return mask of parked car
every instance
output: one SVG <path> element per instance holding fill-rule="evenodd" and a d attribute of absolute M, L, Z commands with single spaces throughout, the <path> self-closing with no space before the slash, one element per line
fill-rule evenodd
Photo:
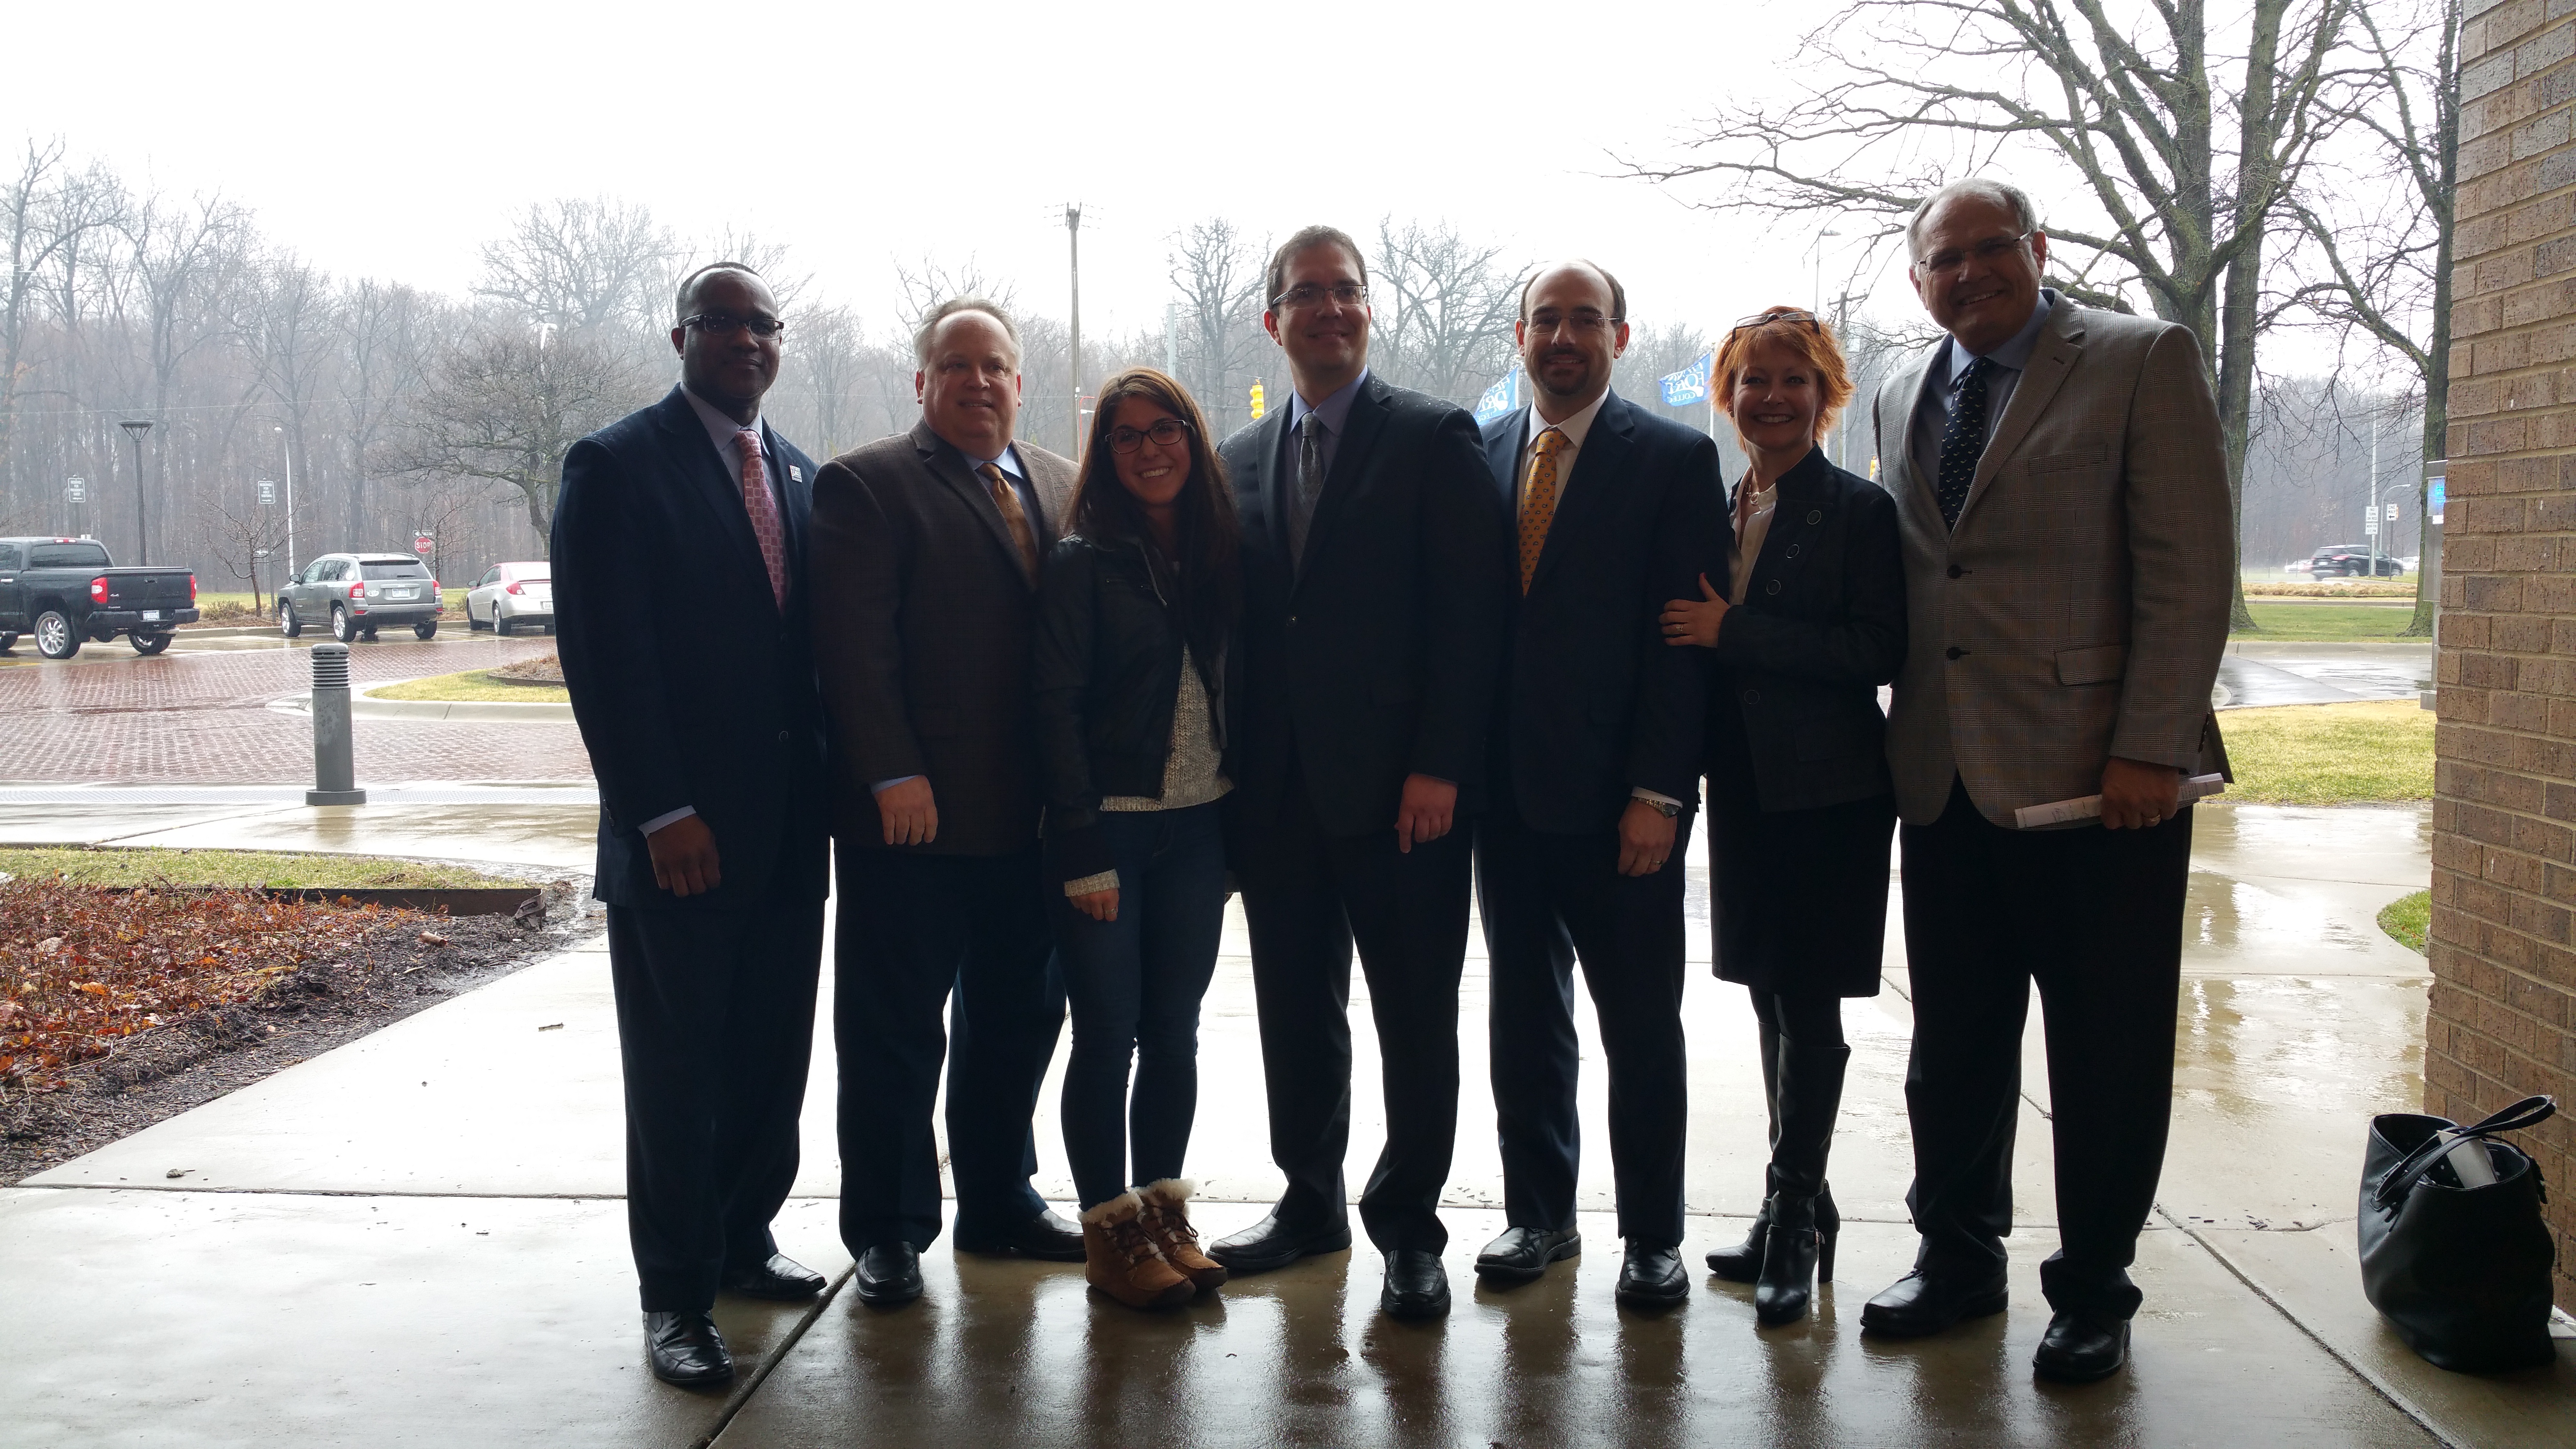
<path fill-rule="evenodd" d="M 490 628 L 505 637 L 521 626 L 541 626 L 551 631 L 554 622 L 551 597 L 550 564 L 543 562 L 518 562 L 498 564 L 479 580 L 466 596 L 465 607 L 468 629 Z"/>
<path fill-rule="evenodd" d="M 280 591 L 277 619 L 281 633 L 292 639 L 309 626 L 327 626 L 334 639 L 345 643 L 358 638 L 372 643 L 383 626 L 409 626 L 418 639 L 434 638 L 442 605 L 438 582 L 423 562 L 412 555 L 339 553 L 318 556 Z"/>
<path fill-rule="evenodd" d="M 106 642 L 124 632 L 138 654 L 155 655 L 167 648 L 177 625 L 198 620 L 193 570 L 168 567 L 115 567 L 105 546 L 89 538 L 0 537 L 0 650 L 11 648 L 22 633 L 34 633 L 40 654 L 49 659 L 69 659 L 85 641 Z"/>
<path fill-rule="evenodd" d="M 2364 545 L 2333 545 L 2320 549 L 2310 560 L 2309 568 L 2313 577 L 2345 577 L 2362 576 L 2399 577 L 2405 573 L 2404 564 L 2385 553 L 2378 555 L 2374 570 L 2371 546 Z"/>

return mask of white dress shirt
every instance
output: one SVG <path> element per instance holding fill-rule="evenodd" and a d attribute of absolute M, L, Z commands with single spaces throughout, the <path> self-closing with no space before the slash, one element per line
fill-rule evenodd
<path fill-rule="evenodd" d="M 1751 512 L 1737 529 L 1731 555 L 1729 603 L 1734 606 L 1742 605 L 1747 595 L 1750 574 L 1758 561 L 1777 502 L 1777 481 L 1754 492 L 1750 500 Z M 1753 485 L 1754 475 L 1749 469 L 1738 485 L 1738 494 Z"/>

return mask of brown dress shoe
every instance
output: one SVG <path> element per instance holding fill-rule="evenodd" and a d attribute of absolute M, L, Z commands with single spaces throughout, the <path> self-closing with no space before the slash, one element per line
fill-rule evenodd
<path fill-rule="evenodd" d="M 1142 1202 L 1133 1190 L 1089 1209 L 1081 1215 L 1088 1284 L 1133 1309 L 1174 1307 L 1194 1297 L 1197 1290 L 1191 1280 L 1165 1261 L 1141 1222 Z"/>
<path fill-rule="evenodd" d="M 1139 1219 L 1165 1261 L 1191 1280 L 1199 1292 L 1211 1291 L 1227 1282 L 1228 1270 L 1205 1255 L 1199 1248 L 1198 1234 L 1188 1220 L 1185 1205 L 1194 1190 L 1193 1182 L 1181 1179 L 1162 1179 L 1139 1190 L 1142 1209 Z"/>

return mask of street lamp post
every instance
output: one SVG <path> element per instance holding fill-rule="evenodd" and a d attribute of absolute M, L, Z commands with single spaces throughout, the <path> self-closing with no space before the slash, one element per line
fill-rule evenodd
<path fill-rule="evenodd" d="M 1079 254 L 1078 235 L 1081 218 L 1081 205 L 1069 202 L 1063 209 L 1068 230 L 1071 290 L 1069 355 L 1071 379 L 1071 447 L 1068 454 L 1077 462 L 1081 460 L 1083 437 L 1080 403 L 1081 394 L 1081 343 L 1079 297 Z"/>
<path fill-rule="evenodd" d="M 287 549 L 286 572 L 289 579 L 294 575 L 295 545 L 295 522 L 291 444 L 282 425 L 273 425 L 273 430 L 280 435 L 283 462 L 287 523 Z"/>
<path fill-rule="evenodd" d="M 148 527 L 141 447 L 144 435 L 155 425 L 150 420 L 125 420 L 119 424 L 129 435 L 133 443 L 137 484 L 138 530 L 137 563 L 148 566 Z"/>

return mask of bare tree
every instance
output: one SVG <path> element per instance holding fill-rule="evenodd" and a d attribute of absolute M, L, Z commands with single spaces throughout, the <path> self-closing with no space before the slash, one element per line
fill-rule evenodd
<path fill-rule="evenodd" d="M 1521 271 L 1501 264 L 1502 248 L 1471 243 L 1447 223 L 1397 225 L 1390 216 L 1380 222 L 1378 251 L 1371 273 L 1374 313 L 1371 347 L 1373 368 L 1382 367 L 1389 379 L 1460 403 L 1471 403 L 1512 361 L 1511 329 L 1517 313 Z"/>
<path fill-rule="evenodd" d="M 2412 11 L 2356 9 L 2353 20 L 2358 63 L 2344 69 L 2337 101 L 2372 146 L 2368 156 L 2335 184 L 2308 185 L 2292 204 L 2306 243 L 2298 258 L 2303 274 L 2294 296 L 2332 327 L 2361 336 L 2396 359 L 2418 388 L 2423 406 L 2420 460 L 2438 459 L 2445 452 L 2451 342 L 2462 0 L 2419 0 Z M 2416 607 L 2407 634 L 2430 637 L 2435 601 L 2419 569 Z M 2416 485 L 2420 555 L 2430 557 L 2429 515 L 2419 466 Z"/>
<path fill-rule="evenodd" d="M 17 176 L 0 185 L 0 231 L 4 231 L 10 259 L 4 292 L 0 292 L 0 498 L 13 493 L 15 424 L 28 355 L 29 328 L 42 302 L 43 273 L 91 232 L 113 223 L 115 188 L 97 169 L 73 175 L 64 164 L 64 145 L 59 139 L 42 145 L 30 140 Z"/>
<path fill-rule="evenodd" d="M 316 404 L 342 357 L 336 297 L 328 276 L 289 255 L 267 260 L 256 267 L 244 325 L 259 371 L 259 385 L 282 409 L 281 433 L 260 429 L 262 443 L 272 436 L 280 441 L 297 478 L 315 479 L 308 432 Z M 367 547 L 369 542 L 350 521 L 349 547 Z"/>
<path fill-rule="evenodd" d="M 366 279 L 345 287 L 335 310 L 342 361 L 339 434 L 345 444 L 352 537 L 366 538 L 373 523 L 371 483 L 375 459 L 427 368 L 425 316 L 435 305 L 412 288 Z"/>
<path fill-rule="evenodd" d="M 914 263 L 895 262 L 895 271 L 902 298 L 898 321 L 906 349 L 921 320 L 940 302 L 961 297 L 983 297 L 1016 312 L 1016 286 L 989 276 L 981 267 L 979 259 L 971 253 L 961 262 L 952 263 L 927 254 Z"/>
<path fill-rule="evenodd" d="M 1179 297 L 1178 347 L 1183 377 L 1220 434 L 1227 431 L 1228 411 L 1243 412 L 1238 385 L 1267 342 L 1262 327 L 1268 246 L 1255 244 L 1224 217 L 1193 223 L 1175 235 L 1166 258 L 1171 282 Z"/>
<path fill-rule="evenodd" d="M 438 359 L 418 400 L 407 435 L 395 442 L 385 472 L 439 478 L 487 480 L 517 491 L 541 552 L 547 545 L 564 456 L 576 441 L 648 400 L 645 382 L 626 354 L 606 341 L 572 334 L 533 335 L 513 319 L 487 318 Z"/>
<path fill-rule="evenodd" d="M 261 581 L 263 568 L 283 566 L 286 528 L 282 510 L 268 505 L 235 506 L 217 497 L 205 498 L 198 507 L 198 523 L 219 566 L 234 579 L 247 582 L 253 595 L 253 613 L 264 616 L 266 611 Z"/>
<path fill-rule="evenodd" d="M 2115 13 L 2105 0 L 1856 0 L 1803 40 L 1801 50 L 1829 78 L 1779 110 L 1752 103 L 1727 109 L 1692 146 L 1701 159 L 1631 171 L 1658 183 L 1710 177 L 1727 188 L 1709 207 L 1814 216 L 1820 224 L 1851 213 L 1884 217 L 1888 232 L 1943 181 L 1993 168 L 2071 202 L 2041 217 L 2063 270 L 2054 282 L 2082 302 L 2119 306 L 2134 287 L 2160 317 L 2193 329 L 2212 373 L 2239 522 L 2258 337 L 2264 326 L 2265 244 L 2315 145 L 2337 118 L 2320 98 L 2356 0 L 2252 0 L 2239 25 L 2213 19 L 2204 0 L 2159 0 L 2153 7 Z M 2252 627 L 2239 584 L 2233 608 L 2237 627 Z"/>
<path fill-rule="evenodd" d="M 643 206 L 600 198 L 533 204 L 521 215 L 511 236 L 483 247 L 484 276 L 472 291 L 478 296 L 500 302 L 529 322 L 579 337 L 616 329 L 649 331 L 667 326 L 668 284 L 680 250 L 670 234 Z"/>

